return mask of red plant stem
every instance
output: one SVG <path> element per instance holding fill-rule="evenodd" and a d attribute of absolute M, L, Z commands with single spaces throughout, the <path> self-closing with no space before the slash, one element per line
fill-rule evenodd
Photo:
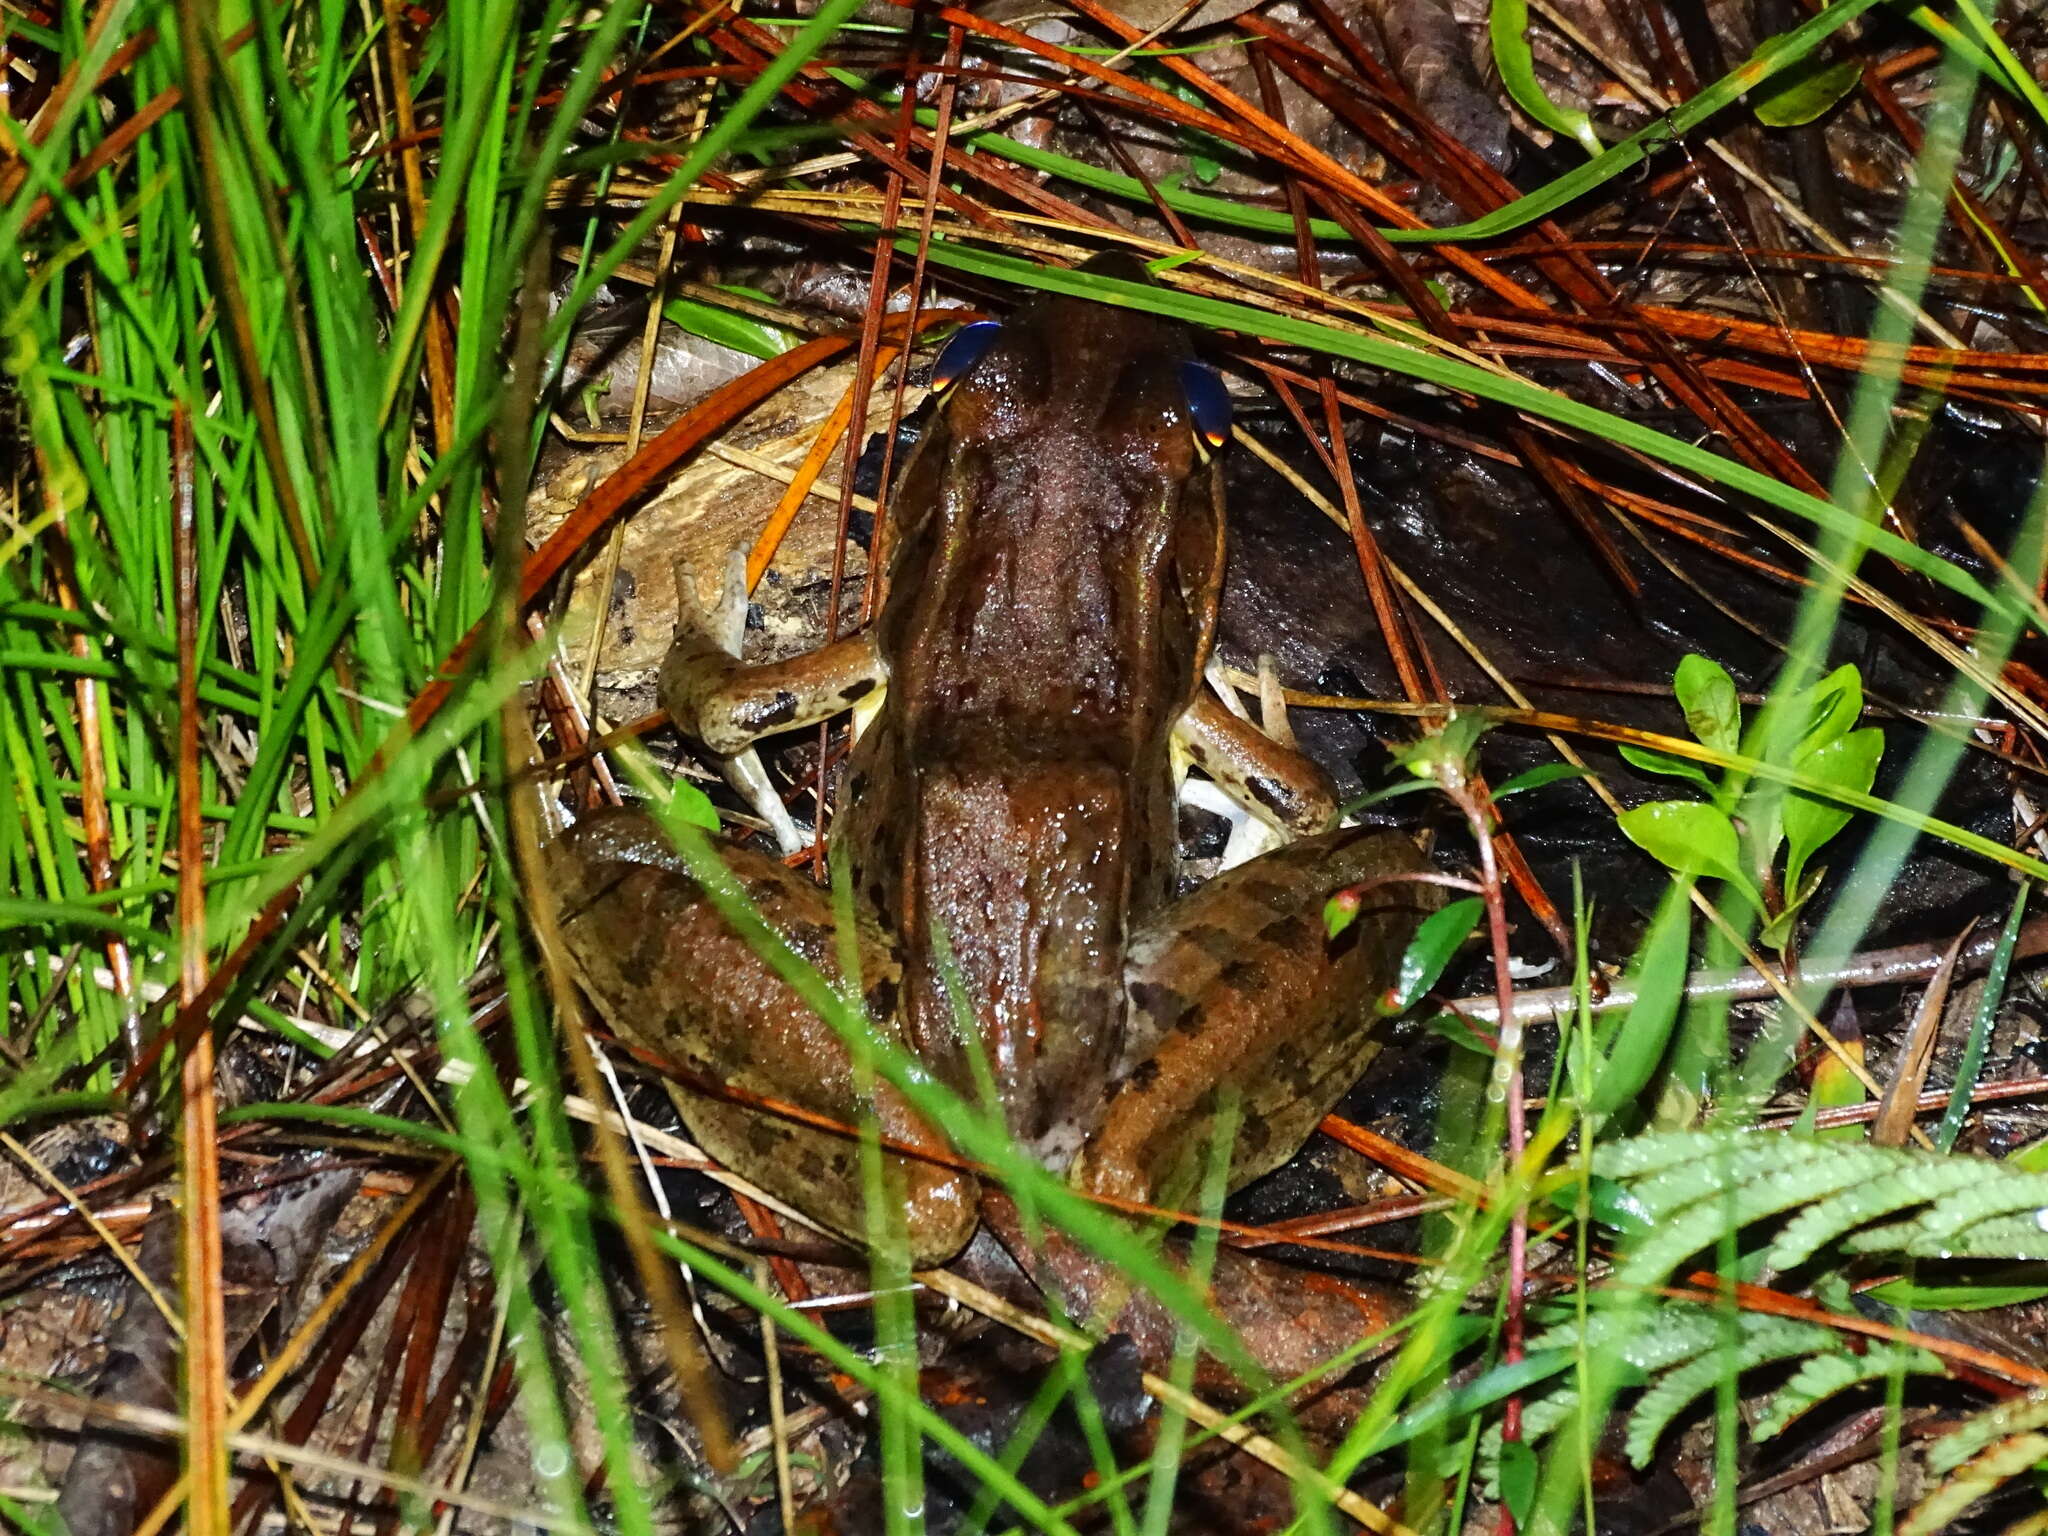
<path fill-rule="evenodd" d="M 185 1529 L 197 1536 L 227 1536 L 229 1507 L 227 1441 L 228 1396 L 213 1038 L 209 1028 L 199 1028 L 185 1045 L 181 1073 L 182 1108 L 180 1141 L 181 1288 L 185 1331 L 183 1403 L 188 1423 L 186 1455 L 189 1484 Z M 172 412 L 174 515 L 172 530 L 178 679 L 177 797 L 179 862 L 177 896 L 181 1005 L 192 1009 L 207 990 L 205 849 L 200 765 L 201 721 L 198 695 L 199 561 L 191 420 L 181 404 Z"/>

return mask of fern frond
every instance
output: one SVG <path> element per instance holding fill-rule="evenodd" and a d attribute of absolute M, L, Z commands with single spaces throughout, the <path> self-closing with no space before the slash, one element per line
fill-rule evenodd
<path fill-rule="evenodd" d="M 1685 1303 L 1647 1307 L 1638 1302 L 1625 1302 L 1621 1305 L 1596 1307 L 1587 1317 L 1583 1340 L 1575 1320 L 1543 1331 L 1528 1342 L 1529 1352 L 1557 1349 L 1616 1356 L 1645 1374 L 1667 1369 L 1711 1347 L 1719 1339 L 1719 1324 L 1714 1311 Z"/>
<path fill-rule="evenodd" d="M 1662 1431 L 1693 1401 L 1720 1380 L 1768 1362 L 1844 1347 L 1839 1336 L 1825 1327 L 1796 1320 L 1751 1313 L 1712 1314 L 1718 1347 L 1707 1350 L 1669 1372 L 1641 1395 L 1628 1421 L 1626 1444 L 1628 1457 L 1637 1468 L 1648 1465 Z"/>
<path fill-rule="evenodd" d="M 1840 1156 L 1812 1155 L 1810 1146 L 1799 1146 L 1799 1156 L 1771 1158 L 1769 1142 L 1744 1148 L 1745 1157 L 1731 1161 L 1710 1155 L 1702 1165 L 1661 1175 L 1651 1182 L 1697 1191 L 1689 1202 L 1658 1220 L 1617 1272 L 1622 1282 L 1647 1285 L 1658 1283 L 1683 1259 L 1716 1241 L 1724 1234 L 1838 1193 L 1863 1186 L 1886 1171 L 1872 1148 L 1845 1147 Z M 1646 1206 L 1654 1203 L 1639 1190 Z"/>
<path fill-rule="evenodd" d="M 1820 1201 L 1791 1220 L 1779 1234 L 1769 1252 L 1769 1262 L 1778 1269 L 1791 1269 L 1803 1263 L 1824 1245 L 1882 1216 L 1965 1189 L 1982 1177 L 1975 1159 L 1946 1158 L 1888 1171 L 1884 1176 Z"/>
<path fill-rule="evenodd" d="M 1969 1229 L 1992 1218 L 2026 1212 L 2026 1223 L 2038 1235 L 2043 1230 L 2035 1219 L 2048 1205 L 2048 1173 L 2031 1173 L 2005 1165 L 1977 1160 L 1980 1167 L 2000 1170 L 1937 1202 L 1916 1224 L 1919 1231 L 1911 1251 L 1920 1253 L 1959 1239 Z"/>
<path fill-rule="evenodd" d="M 1999 1404 L 1964 1420 L 1930 1447 L 1927 1456 L 1928 1470 L 1935 1475 L 1947 1475 L 1996 1441 L 2030 1431 L 2048 1429 L 2048 1392 L 2037 1391 Z"/>
<path fill-rule="evenodd" d="M 2023 1214 L 1979 1222 L 1961 1232 L 1950 1246 L 1954 1256 L 1985 1259 L 2048 1260 L 2048 1208 Z"/>
<path fill-rule="evenodd" d="M 1803 1363 L 1771 1400 L 1752 1429 L 1756 1440 L 1766 1440 L 1781 1432 L 1792 1420 L 1821 1402 L 1866 1381 L 1884 1378 L 1896 1373 L 1945 1375 L 1941 1360 L 1923 1348 L 1877 1342 L 1858 1355 L 1846 1351 L 1814 1355 Z"/>
<path fill-rule="evenodd" d="M 1594 1310 L 1586 1319 L 1583 1337 L 1576 1320 L 1544 1331 L 1528 1341 L 1529 1355 L 1558 1350 L 1621 1362 L 1647 1377 L 1697 1357 L 1714 1346 L 1720 1338 L 1720 1320 L 1710 1309 L 1682 1304 L 1649 1308 L 1631 1303 Z M 1568 1423 L 1581 1406 L 1577 1379 L 1568 1372 L 1546 1393 L 1523 1404 L 1521 1438 L 1526 1444 L 1537 1445 Z M 1487 1488 L 1494 1491 L 1502 1434 L 1497 1422 L 1487 1429 L 1479 1441 L 1479 1456 Z"/>
<path fill-rule="evenodd" d="M 1901 1253 L 1923 1258 L 2033 1260 L 2048 1259 L 2048 1231 L 2044 1231 L 2036 1212 L 1982 1221 L 1954 1234 L 1930 1232 L 1914 1221 L 1889 1224 L 1849 1236 L 1842 1245 L 1847 1251 Z"/>
<path fill-rule="evenodd" d="M 1995 1259 L 2048 1259 L 2048 1175 L 1988 1159 L 1843 1143 L 1802 1136 L 1702 1131 L 1660 1134 L 1609 1143 L 1594 1152 L 1594 1173 L 1621 1182 L 1646 1220 L 1616 1276 L 1626 1283 L 1653 1286 L 1689 1255 L 1757 1221 L 1796 1211 L 1767 1252 L 1779 1269 L 1804 1263 L 1833 1241 L 1851 1252 Z M 1910 1215 L 1872 1227 L 1872 1220 L 1909 1211 Z"/>
<path fill-rule="evenodd" d="M 1725 1375 L 1800 1356 L 1841 1361 L 1830 1373 L 1805 1378 L 1806 1367 L 1778 1394 L 1779 1425 L 1820 1400 L 1855 1383 L 1861 1361 L 1839 1333 L 1823 1325 L 1748 1311 L 1727 1314 L 1705 1306 L 1673 1304 L 1652 1310 L 1626 1307 L 1598 1310 L 1588 1317 L 1582 1346 L 1576 1322 L 1547 1330 L 1530 1340 L 1530 1352 L 1583 1350 L 1593 1356 L 1620 1360 L 1653 1380 L 1633 1408 L 1627 1430 L 1627 1453 L 1638 1467 L 1647 1464 L 1662 1433 L 1686 1407 Z M 1580 1407 L 1577 1383 L 1561 1376 L 1550 1391 L 1523 1406 L 1522 1439 L 1533 1445 L 1556 1433 Z M 1481 1437 L 1480 1457 L 1490 1479 L 1502 1438 L 1497 1424 Z M 1920 1350 L 1903 1349 L 1896 1352 L 1914 1368 L 1941 1372 L 1940 1361 Z M 1888 1354 L 1869 1373 L 1884 1374 L 1895 1367 Z"/>
<path fill-rule="evenodd" d="M 1649 1132 L 1635 1137 L 1602 1142 L 1595 1150 L 1594 1171 L 1604 1177 L 1631 1183 L 1647 1180 L 1649 1176 L 1698 1164 L 1703 1159 L 1725 1150 L 1732 1139 L 1714 1132 L 1702 1131 Z"/>
<path fill-rule="evenodd" d="M 1976 1156 L 1937 1155 L 1791 1135 L 1703 1131 L 1656 1134 L 1605 1143 L 1592 1153 L 1593 1175 L 1612 1181 L 1635 1218 L 1625 1229 L 1614 1278 L 1626 1287 L 1655 1287 L 1685 1258 L 1755 1224 L 1786 1218 L 1760 1254 L 1779 1270 L 1808 1264 L 1830 1247 L 1855 1253 L 2006 1259 L 2048 1258 L 2048 1175 Z M 1631 1461 L 1645 1466 L 1669 1426 L 1715 1384 L 1774 1362 L 1798 1362 L 1759 1417 L 1755 1437 L 1770 1438 L 1817 1404 L 1866 1382 L 1899 1374 L 1942 1375 L 1946 1368 L 1934 1353 L 1901 1343 L 1869 1342 L 1858 1348 L 1837 1330 L 1803 1319 L 1685 1304 L 1646 1304 L 1640 1296 L 1597 1305 L 1587 1317 L 1544 1330 L 1530 1341 L 1531 1351 L 1565 1351 L 1598 1362 L 1603 1393 L 1613 1389 L 1624 1366 L 1646 1383 L 1628 1415 L 1626 1442 Z M 1941 1449 L 1961 1474 L 1922 1510 L 1956 1511 L 2048 1454 L 2048 1395 L 1975 1422 Z M 1532 1445 L 1554 1436 L 1584 1409 L 1576 1373 L 1565 1372 L 1523 1406 L 1522 1439 Z M 1479 1439 L 1480 1464 L 1489 1486 L 1496 1486 L 1502 1434 L 1496 1423 Z M 1918 1529 L 1931 1530 L 1948 1516 L 1930 1512 Z"/>
<path fill-rule="evenodd" d="M 1853 1143 L 1835 1143 L 1784 1135 L 1695 1131 L 1657 1134 L 1604 1144 L 1594 1152 L 1594 1173 L 1628 1184 L 1632 1196 L 1652 1220 L 1663 1220 L 1700 1201 L 1764 1176 L 1780 1175 L 1810 1164 L 1837 1168 L 1843 1159 L 1872 1149 Z"/>
<path fill-rule="evenodd" d="M 1994 1492 L 2006 1482 L 2048 1462 L 2048 1434 L 2037 1432 L 2016 1435 L 1997 1442 L 1957 1470 L 1948 1480 L 1925 1496 L 1898 1528 L 1900 1536 L 1930 1536 L 1949 1527 L 1972 1504 Z"/>

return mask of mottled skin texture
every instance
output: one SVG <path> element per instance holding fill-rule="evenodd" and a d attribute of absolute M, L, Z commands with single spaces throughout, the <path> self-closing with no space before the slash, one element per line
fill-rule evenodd
<path fill-rule="evenodd" d="M 616 1032 L 671 1061 L 702 1091 L 679 1090 L 676 1099 L 692 1132 L 709 1154 L 806 1211 L 859 1212 L 862 1198 L 857 1142 L 753 1107 L 750 1101 L 773 1100 L 842 1126 L 858 1117 L 858 1101 L 851 1064 L 840 1040 L 729 926 L 685 872 L 660 830 L 638 811 L 614 811 L 586 818 L 548 849 L 563 932 L 585 987 Z M 744 848 L 722 847 L 721 856 L 763 918 L 816 970 L 837 976 L 837 953 L 829 893 L 767 856 Z M 894 1159 L 909 1202 L 934 1233 L 971 1234 L 976 1218 L 974 1182 L 923 1158 Z M 867 922 L 859 923 L 863 993 L 870 1017 L 886 1025 L 896 1013 L 902 972 L 886 939 Z M 883 1139 L 943 1151 L 945 1143 L 884 1084 L 872 1100 Z M 857 1220 L 825 1222 L 852 1237 Z"/>
<path fill-rule="evenodd" d="M 1437 904 L 1436 887 L 1405 882 L 1377 886 L 1363 893 L 1358 919 L 1334 940 L 1327 938 L 1321 908 L 1332 891 L 1420 865 L 1412 843 L 1398 835 L 1341 829 L 1297 842 L 1218 876 L 1138 929 L 1127 950 L 1128 1027 L 1104 1119 L 1087 1146 L 1082 1181 L 1097 1192 L 1133 1200 L 1182 1199 L 1211 1146 L 1216 1114 L 1226 1095 L 1235 1095 L 1238 1126 L 1229 1169 L 1233 1189 L 1286 1163 L 1377 1052 L 1371 1005 L 1386 988 L 1417 919 Z"/>
<path fill-rule="evenodd" d="M 1213 614 L 1222 512 L 1214 467 L 1197 461 L 1178 371 L 1191 352 L 1178 330 L 1132 312 L 1053 303 L 1039 323 L 1013 322 L 948 401 L 901 488 L 889 594 L 875 631 L 890 687 L 848 791 L 840 834 L 882 923 L 905 938 L 908 1040 L 927 1059 L 960 1072 L 949 1003 L 930 960 L 932 920 L 945 922 L 1015 1134 L 1054 1164 L 1068 1161 L 1079 1144 L 1073 1105 L 1095 1101 L 1121 1046 L 1122 958 L 1131 918 L 1163 906 L 1172 886 L 1175 818 L 1168 734 L 1194 692 Z"/>
<path fill-rule="evenodd" d="M 971 1097 L 973 1078 L 934 951 L 934 931 L 943 928 L 1011 1131 L 1047 1164 L 1100 1191 L 1140 1200 L 1180 1186 L 1205 1155 L 1222 1093 L 1241 1105 L 1233 1185 L 1290 1157 L 1372 1053 L 1370 1006 L 1432 894 L 1414 882 L 1380 886 L 1357 924 L 1333 946 L 1318 921 L 1321 904 L 1338 886 L 1421 867 L 1414 845 L 1394 834 L 1333 833 L 1269 854 L 1173 905 L 1175 809 L 1169 750 L 1177 727 L 1222 782 L 1273 822 L 1309 830 L 1329 821 L 1329 790 L 1314 767 L 1216 709 L 1191 711 L 1211 637 L 1224 557 L 1220 476 L 1195 441 L 1179 370 L 1192 353 L 1180 328 L 1134 312 L 1052 297 L 1018 315 L 947 398 L 897 488 L 886 600 L 870 631 L 818 653 L 813 668 L 744 669 L 686 626 L 663 670 L 663 702 L 682 729 L 727 752 L 761 731 L 820 720 L 886 680 L 880 711 L 852 753 L 832 853 L 850 872 L 861 919 L 862 984 L 872 1017 L 955 1091 Z M 616 1029 L 716 1080 L 850 1122 L 858 1116 L 852 1078 L 841 1045 L 720 921 L 640 817 L 615 815 L 583 823 L 554 844 L 566 938 L 588 989 Z M 853 1144 L 693 1094 L 683 1114 L 710 1152 L 836 1231 L 862 1231 Z M 726 857 L 770 920 L 827 975 L 835 973 L 827 897 L 773 860 L 733 850 Z M 913 1256 L 930 1263 L 959 1248 L 976 1222 L 971 1179 L 904 1157 Z M 877 1104 L 886 1135 L 925 1145 L 944 1140 L 886 1093 Z"/>

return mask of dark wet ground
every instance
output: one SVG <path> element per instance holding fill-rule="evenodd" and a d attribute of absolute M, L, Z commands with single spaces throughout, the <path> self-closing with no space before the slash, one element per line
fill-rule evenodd
<path fill-rule="evenodd" d="M 1746 693 L 1769 687 L 1779 654 L 1722 608 L 1769 636 L 1789 630 L 1797 593 L 1648 527 L 1642 533 L 1697 584 L 1688 587 L 1638 547 L 1627 551 L 1641 594 L 1629 595 L 1566 516 L 1520 472 L 1402 434 L 1385 432 L 1353 446 L 1368 522 L 1383 553 L 1438 602 L 1469 639 L 1541 709 L 1684 736 L 1684 724 L 1667 686 L 1682 656 L 1697 650 L 1723 663 Z M 1268 651 L 1289 686 L 1320 693 L 1398 700 L 1399 685 L 1370 613 L 1349 539 L 1251 454 L 1238 453 L 1231 465 L 1232 562 L 1221 624 L 1224 654 L 1241 666 Z M 1589 788 L 1566 783 L 1512 804 L 1510 824 L 1553 900 L 1567 907 L 1574 861 L 1605 920 L 1595 935 L 1608 960 L 1622 958 L 1634 935 L 1626 914 L 1643 914 L 1664 889 L 1664 873 L 1623 839 Z M 2018 443 L 1988 452 L 1980 433 L 1950 423 L 1928 447 L 1920 504 L 1930 530 L 1958 511 L 1995 543 L 2005 542 L 2026 503 L 2033 470 Z M 1977 861 L 1923 840 L 1870 938 L 1888 944 L 1950 933 L 1957 918 L 1996 904 L 2005 885 Z M 1871 702 L 1930 709 L 1947 683 L 1921 647 L 1889 624 L 1849 610 L 1836 631 L 1830 663 L 1856 662 Z M 1412 739 L 1416 728 L 1401 717 L 1296 711 L 1300 740 L 1350 790 L 1379 787 L 1389 770 L 1382 739 Z M 1968 753 L 1936 814 L 1996 838 L 2012 833 L 2005 767 L 1984 754 Z M 1507 702 L 1455 642 L 1425 619 L 1421 625 L 1449 697 L 1478 702 Z M 1494 783 L 1556 755 L 1535 733 L 1503 728 L 1482 742 L 1482 762 Z M 1577 743 L 1625 805 L 1670 796 L 1673 782 L 1637 773 L 1599 742 Z M 1892 787 L 1923 732 L 1916 723 L 1878 716 L 1888 741 L 1877 793 Z M 1826 859 L 1837 871 L 1853 868 L 1859 823 Z M 1446 858 L 1456 859 L 1463 835 L 1450 817 L 1439 818 Z M 1540 964 L 1550 951 L 1538 930 L 1517 951 Z M 1416 799 L 1391 802 L 1391 815 L 1412 820 Z M 1314 482 L 1321 478 L 1298 450 L 1286 456 Z M 1942 552 L 1976 566 L 1959 542 Z"/>

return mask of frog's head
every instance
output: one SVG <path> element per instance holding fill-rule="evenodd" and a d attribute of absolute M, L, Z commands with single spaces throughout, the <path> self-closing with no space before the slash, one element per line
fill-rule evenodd
<path fill-rule="evenodd" d="M 962 328 L 943 350 L 934 371 L 934 388 L 948 393 L 944 412 L 951 435 L 964 443 L 1053 445 L 1063 438 L 1080 437 L 1141 473 L 1146 469 L 1169 483 L 1182 483 L 1229 435 L 1229 400 L 1216 372 L 1197 357 L 1187 327 L 1141 308 L 1139 294 L 1110 292 L 1107 301 L 1074 293 L 1045 292 L 1004 321 L 985 321 Z M 1089 260 L 1075 274 L 1109 279 L 1131 289 L 1153 286 L 1141 263 L 1127 253 L 1113 250 Z"/>
<path fill-rule="evenodd" d="M 934 376 L 941 403 L 892 500 L 898 543 L 889 583 L 919 590 L 941 566 L 959 575 L 957 632 L 984 646 L 1000 645 L 1028 673 L 1064 668 L 1103 681 L 1098 692 L 1122 710 L 1139 693 L 1175 708 L 1193 693 L 1213 635 L 1224 548 L 1220 466 L 1214 453 L 1228 433 L 1228 401 L 1220 378 L 1197 357 L 1188 328 L 1145 309 L 1147 278 L 1137 262 L 1121 254 L 1096 258 L 1076 274 L 1111 280 L 1113 288 L 1074 282 L 1098 294 L 1043 292 L 1006 320 L 965 327 L 943 348 Z M 1083 703 L 1076 718 L 1095 718 L 1095 704 Z"/>

